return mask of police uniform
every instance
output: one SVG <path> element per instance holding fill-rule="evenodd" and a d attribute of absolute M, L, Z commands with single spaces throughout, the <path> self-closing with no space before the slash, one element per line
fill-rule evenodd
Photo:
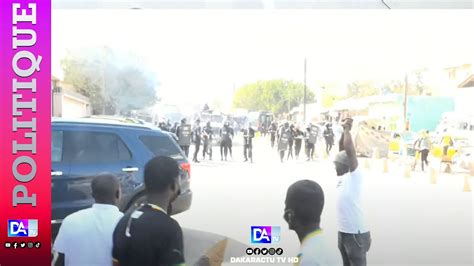
<path fill-rule="evenodd" d="M 270 131 L 271 145 L 272 149 L 274 146 L 276 137 L 278 129 L 277 123 L 273 122 L 270 127 Z"/>
<path fill-rule="evenodd" d="M 326 152 L 329 156 L 331 149 L 332 151 L 332 147 L 334 144 L 334 133 L 330 124 L 328 125 L 327 125 L 325 130 L 323 134 L 326 142 Z"/>
<path fill-rule="evenodd" d="M 181 125 L 177 127 L 176 132 L 177 137 L 178 135 L 178 143 L 183 151 L 185 152 L 186 157 L 189 157 L 189 147 L 191 143 L 191 125 L 187 124 L 185 120 L 182 120 Z"/>
<path fill-rule="evenodd" d="M 220 130 L 220 138 L 221 136 L 220 142 L 220 146 L 221 160 L 227 160 L 227 155 L 232 145 L 232 141 L 231 136 L 233 136 L 233 132 L 229 125 L 227 124 L 222 128 Z"/>
<path fill-rule="evenodd" d="M 294 135 L 295 149 L 295 154 L 297 160 L 298 158 L 301 150 L 303 138 L 304 138 L 304 134 L 301 130 L 297 128 L 295 131 Z"/>
<path fill-rule="evenodd" d="M 194 140 L 195 148 L 193 157 L 193 161 L 197 163 L 199 163 L 197 156 L 199 152 L 201 143 L 201 137 L 202 129 L 199 124 L 200 120 L 195 121 L 197 122 L 193 131 Z"/>
<path fill-rule="evenodd" d="M 234 130 L 229 124 L 230 136 L 231 136 L 230 141 L 228 144 L 230 146 L 228 146 L 230 157 L 233 158 L 232 154 L 233 140 L 234 134 Z"/>
<path fill-rule="evenodd" d="M 280 128 L 278 136 L 278 150 L 280 155 L 280 159 L 282 163 L 285 155 L 285 151 L 288 149 L 289 137 L 289 130 L 288 124 L 286 124 Z"/>
<path fill-rule="evenodd" d="M 307 161 L 309 161 L 313 159 L 314 155 L 315 147 L 319 133 L 319 128 L 316 126 L 310 124 L 306 130 L 305 138 L 306 146 Z"/>
<path fill-rule="evenodd" d="M 287 159 L 288 161 L 291 155 L 292 160 L 293 158 L 293 154 L 294 136 L 294 126 L 292 125 L 288 131 L 288 144 L 289 142 L 288 153 Z"/>
<path fill-rule="evenodd" d="M 253 139 L 255 135 L 255 130 L 250 127 L 246 129 L 244 129 L 244 153 L 245 163 L 250 157 L 250 161 L 253 162 L 252 150 L 253 148 Z"/>
<path fill-rule="evenodd" d="M 213 133 L 212 128 L 209 123 L 203 128 L 203 158 L 205 159 L 206 154 L 208 154 L 211 161 L 212 159 L 212 135 Z"/>

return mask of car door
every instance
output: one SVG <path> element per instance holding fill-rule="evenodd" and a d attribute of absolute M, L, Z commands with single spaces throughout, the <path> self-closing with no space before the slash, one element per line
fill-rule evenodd
<path fill-rule="evenodd" d="M 120 181 L 123 195 L 126 196 L 132 192 L 134 188 L 138 186 L 135 175 L 139 170 L 129 149 L 123 140 L 120 135 L 120 130 L 116 130 L 97 127 L 93 128 L 79 127 L 69 131 L 64 131 L 65 158 L 69 163 L 69 173 L 55 183 L 63 190 L 58 194 L 56 207 L 60 213 L 71 213 L 91 206 L 94 202 L 92 195 L 91 183 L 93 178 L 98 175 L 106 173 L 115 175 Z"/>
<path fill-rule="evenodd" d="M 68 214 L 62 213 L 56 207 L 56 203 L 58 203 L 61 197 L 61 193 L 63 193 L 63 189 L 61 187 L 61 180 L 66 176 L 68 176 L 70 167 L 68 162 L 65 160 L 64 141 L 64 127 L 56 126 L 53 123 L 51 136 L 52 138 L 52 153 L 51 158 L 52 162 L 51 166 L 52 196 L 52 201 L 53 205 L 52 210 L 52 224 L 53 226 L 61 223 L 61 220 Z"/>

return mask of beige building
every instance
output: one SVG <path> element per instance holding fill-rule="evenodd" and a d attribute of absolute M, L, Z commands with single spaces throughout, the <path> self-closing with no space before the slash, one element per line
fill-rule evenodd
<path fill-rule="evenodd" d="M 456 108 L 455 109 L 459 112 L 471 115 L 474 115 L 474 109 L 472 106 L 472 102 L 474 98 L 474 74 L 468 76 L 464 81 L 459 84 L 457 90 L 455 94 L 456 98 L 455 99 Z"/>
<path fill-rule="evenodd" d="M 52 109 L 52 113 L 54 117 L 78 118 L 81 117 L 90 116 L 92 113 L 91 104 L 89 98 L 76 92 L 72 86 L 63 82 L 58 79 L 53 77 L 53 86 Z"/>
<path fill-rule="evenodd" d="M 441 95 L 453 97 L 455 101 L 455 112 L 473 114 L 474 112 L 472 106 L 472 99 L 474 99 L 474 89 L 473 85 L 474 81 L 474 71 L 472 64 L 464 64 L 460 65 L 444 68 L 440 77 L 441 78 L 439 83 L 441 88 Z"/>

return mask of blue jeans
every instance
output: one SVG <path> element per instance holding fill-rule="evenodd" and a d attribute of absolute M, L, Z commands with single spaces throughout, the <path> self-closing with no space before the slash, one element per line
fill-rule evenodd
<path fill-rule="evenodd" d="M 366 254 L 370 248 L 371 244 L 371 239 L 370 232 L 364 233 L 355 234 L 351 234 L 339 232 L 338 235 L 338 246 L 342 256 L 344 266 L 366 266 L 367 263 L 366 258 Z"/>

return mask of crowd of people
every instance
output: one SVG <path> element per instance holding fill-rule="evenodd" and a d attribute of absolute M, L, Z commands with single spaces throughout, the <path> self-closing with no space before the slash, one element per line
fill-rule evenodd
<path fill-rule="evenodd" d="M 185 261 L 182 229 L 177 221 L 169 215 L 172 203 L 179 195 L 179 165 L 174 159 L 164 156 L 159 156 L 150 160 L 146 165 L 144 171 L 144 182 L 147 201 L 137 208 L 125 214 L 121 213 L 117 207 L 121 194 L 120 182 L 116 176 L 109 174 L 103 174 L 95 177 L 92 183 L 92 194 L 96 202 L 91 208 L 82 210 L 67 216 L 64 220 L 54 243 L 53 249 L 56 254 L 53 265 L 109 265 L 120 266 L 135 265 L 139 266 L 158 265 L 184 265 Z M 363 209 L 361 205 L 363 193 L 362 186 L 364 176 L 359 167 L 351 134 L 352 120 L 346 119 L 343 126 L 344 130 L 339 142 L 339 152 L 333 160 L 337 177 L 338 247 L 340 255 L 335 256 L 326 240 L 329 237 L 320 226 L 325 199 L 323 190 L 320 185 L 311 180 L 300 180 L 290 186 L 287 191 L 283 216 L 290 229 L 296 232 L 300 241 L 299 265 L 327 265 L 362 266 L 366 265 L 366 255 L 371 245 L 370 233 L 364 222 Z M 209 260 L 201 258 L 196 265 L 211 265 Z M 246 142 L 247 151 L 251 155 L 251 142 Z M 243 135 L 249 137 L 252 133 L 249 127 Z M 291 128 L 285 124 L 283 128 Z"/>
<path fill-rule="evenodd" d="M 264 138 L 269 135 L 272 150 L 276 145 L 281 162 L 292 159 L 298 160 L 303 150 L 307 161 L 315 160 L 317 143 L 318 141 L 324 141 L 326 155 L 330 154 L 336 138 L 340 136 L 341 132 L 334 132 L 332 122 L 326 122 L 322 125 L 314 125 L 310 123 L 305 127 L 298 124 L 284 121 L 274 121 L 257 130 L 248 123 L 242 125 L 239 131 L 243 137 L 243 156 L 244 162 L 253 162 L 253 140 L 256 136 L 258 130 Z M 170 132 L 186 155 L 189 159 L 189 150 L 191 145 L 194 145 L 194 152 L 192 155 L 192 161 L 196 163 L 200 163 L 199 156 L 202 148 L 202 160 L 213 160 L 213 148 L 215 142 L 220 150 L 220 157 L 221 161 L 226 161 L 233 156 L 232 151 L 234 139 L 238 133 L 228 120 L 221 128 L 213 128 L 210 121 L 205 121 L 205 126 L 201 126 L 201 120 L 197 119 L 194 124 L 188 123 L 187 119 L 183 118 L 180 124 L 176 123 L 172 126 L 169 121 L 157 124 L 162 131 Z"/>
<path fill-rule="evenodd" d="M 215 141 L 217 142 L 220 149 L 220 157 L 221 161 L 227 161 L 229 157 L 233 158 L 233 140 L 236 136 L 236 132 L 229 122 L 225 122 L 222 128 L 214 129 L 216 128 L 211 127 L 211 122 L 207 121 L 205 126 L 201 128 L 201 120 L 197 119 L 193 125 L 189 124 L 185 118 L 183 118 L 180 124 L 175 127 L 171 131 L 176 137 L 178 143 L 188 158 L 189 154 L 189 149 L 192 144 L 194 144 L 194 152 L 192 161 L 196 163 L 200 163 L 198 156 L 202 145 L 202 159 L 206 160 L 206 156 L 208 156 L 209 160 L 213 160 L 213 146 Z M 253 162 L 252 150 L 253 148 L 253 138 L 255 138 L 255 131 L 251 126 L 247 125 L 241 129 L 243 137 L 244 157 L 245 161 L 249 161 Z"/>
<path fill-rule="evenodd" d="M 449 155 L 449 149 L 457 150 L 454 147 L 454 138 L 445 130 L 438 138 L 434 137 L 428 130 L 421 130 L 416 136 L 414 141 L 411 145 L 407 145 L 398 132 L 393 134 L 389 144 L 389 153 L 393 156 L 405 156 L 409 154 L 408 148 L 411 148 L 413 152 L 414 160 L 412 164 L 412 170 L 415 171 L 419 161 L 421 166 L 421 170 L 425 171 L 426 167 L 430 164 L 428 160 L 430 152 L 433 151 L 436 153 L 436 147 L 435 143 L 439 143 L 438 148 L 439 155 L 432 155 L 441 157 L 441 162 L 450 162 L 452 159 L 452 151 Z"/>
<path fill-rule="evenodd" d="M 271 146 L 273 149 L 276 140 L 278 150 L 280 157 L 280 162 L 291 159 L 289 158 L 298 160 L 304 142 L 304 149 L 307 161 L 314 160 L 315 154 L 315 150 L 318 140 L 324 139 L 326 147 L 325 152 L 328 156 L 330 154 L 334 145 L 335 134 L 332 127 L 332 123 L 326 122 L 323 129 L 319 126 L 311 123 L 303 130 L 299 125 L 291 124 L 288 122 L 282 122 L 279 126 L 277 122 L 273 122 L 270 126 L 269 130 Z"/>

